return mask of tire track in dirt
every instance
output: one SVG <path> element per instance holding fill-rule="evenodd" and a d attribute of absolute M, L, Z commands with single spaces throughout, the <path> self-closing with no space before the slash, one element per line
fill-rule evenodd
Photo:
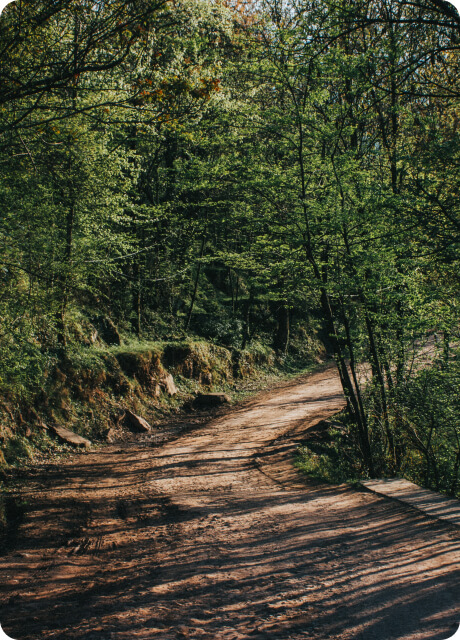
<path fill-rule="evenodd" d="M 147 442 L 128 443 L 75 457 L 48 472 L 44 489 L 29 496 L 31 507 L 21 528 L 16 549 L 4 557 L 0 572 L 2 604 L 1 625 L 15 640 L 57 639 L 114 640 L 194 638 L 232 640 L 248 638 L 290 639 L 442 640 L 455 633 L 460 600 L 458 563 L 460 551 L 459 531 L 378 496 L 345 487 L 308 485 L 292 468 L 293 440 L 300 439 L 305 429 L 344 406 L 339 381 L 332 368 L 319 373 L 275 388 L 161 447 L 154 448 Z"/>

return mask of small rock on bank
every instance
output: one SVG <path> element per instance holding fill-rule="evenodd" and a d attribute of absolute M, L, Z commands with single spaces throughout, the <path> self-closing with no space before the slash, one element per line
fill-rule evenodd
<path fill-rule="evenodd" d="M 160 387 L 171 397 L 177 394 L 177 389 L 175 385 L 174 380 L 171 374 L 165 373 L 159 380 Z"/>
<path fill-rule="evenodd" d="M 223 393 L 199 393 L 193 403 L 193 407 L 213 407 L 218 406 L 224 404 L 230 403 L 230 398 L 227 394 Z"/>
<path fill-rule="evenodd" d="M 60 426 L 53 425 L 51 426 L 47 426 L 48 430 L 56 435 L 60 441 L 65 443 L 76 447 L 89 448 L 91 445 L 91 441 L 75 433 L 64 427 Z"/>
<path fill-rule="evenodd" d="M 150 432 L 151 428 L 150 424 L 143 418 L 139 416 L 128 410 L 126 410 L 125 414 L 125 418 L 128 425 L 132 431 L 143 433 Z"/>

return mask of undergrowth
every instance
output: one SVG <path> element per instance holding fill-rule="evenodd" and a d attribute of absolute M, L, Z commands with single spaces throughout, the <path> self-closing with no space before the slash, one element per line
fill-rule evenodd
<path fill-rule="evenodd" d="M 460 498 L 460 360 L 456 355 L 448 363 L 436 361 L 417 372 L 401 386 L 389 407 L 389 421 L 394 440 L 397 444 L 396 459 L 392 454 L 381 425 L 374 415 L 371 393 L 365 394 L 364 399 L 368 412 L 368 432 L 376 478 L 403 477 L 417 484 L 453 497 Z M 368 477 L 357 437 L 357 429 L 344 410 L 329 421 L 325 421 L 307 432 L 307 437 L 297 451 L 296 464 L 299 470 L 315 480 L 336 483 L 359 481 Z"/>
<path fill-rule="evenodd" d="M 322 421 L 317 425 L 307 432 L 307 437 L 296 452 L 295 465 L 300 471 L 315 481 L 337 484 L 357 481 L 365 476 L 365 471 L 360 461 L 360 457 L 357 453 L 357 443 L 351 432 L 346 426 L 347 416 L 345 412 L 340 412 L 330 421 Z"/>
<path fill-rule="evenodd" d="M 0 476 L 30 461 L 61 455 L 67 451 L 46 431 L 46 425 L 64 426 L 94 442 L 105 442 L 111 429 L 119 427 L 126 408 L 142 416 L 153 425 L 170 414 L 179 413 L 197 393 L 204 391 L 224 391 L 235 400 L 240 400 L 284 378 L 302 372 L 302 366 L 287 366 L 285 361 L 276 358 L 272 350 L 256 343 L 250 350 L 232 350 L 197 339 L 170 341 L 130 341 L 122 345 L 80 347 L 73 345 L 48 361 L 49 367 L 43 370 L 39 384 L 25 394 L 17 393 L 15 397 L 0 397 Z M 171 373 L 178 391 L 171 397 L 161 382 Z"/>

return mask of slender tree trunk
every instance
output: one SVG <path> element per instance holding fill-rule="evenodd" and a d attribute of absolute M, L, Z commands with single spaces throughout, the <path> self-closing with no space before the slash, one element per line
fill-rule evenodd
<path fill-rule="evenodd" d="M 138 261 L 136 259 L 133 264 L 133 279 L 134 283 L 132 299 L 132 309 L 134 316 L 131 324 L 136 335 L 140 337 L 141 333 L 142 317 L 142 298 L 141 275 L 141 267 Z"/>
<path fill-rule="evenodd" d="M 75 196 L 72 188 L 70 189 L 70 202 L 67 210 L 66 221 L 66 234 L 64 255 L 63 264 L 63 269 L 58 278 L 59 287 L 60 291 L 59 296 L 59 307 L 56 315 L 57 333 L 57 342 L 63 347 L 67 346 L 65 319 L 69 295 L 69 280 L 71 276 L 73 256 L 73 238 L 75 219 Z M 72 160 L 70 157 L 69 162 L 69 171 L 71 171 L 72 165 Z"/>
<path fill-rule="evenodd" d="M 234 316 L 235 312 L 235 302 L 234 287 L 233 278 L 230 266 L 228 269 L 228 275 L 230 287 L 232 303 L 232 316 Z"/>
<path fill-rule="evenodd" d="M 76 212 L 76 200 L 77 196 L 73 180 L 74 164 L 72 152 L 73 138 L 69 133 L 68 140 L 68 152 L 69 152 L 67 169 L 69 178 L 69 191 L 67 209 L 65 224 L 65 242 L 63 266 L 63 272 L 59 274 L 58 279 L 60 291 L 60 295 L 59 308 L 56 315 L 57 341 L 63 347 L 67 347 L 65 319 L 69 294 L 69 281 L 72 272 L 73 250 L 73 240 Z M 74 22 L 73 45 L 74 67 L 76 71 L 77 65 L 81 25 L 79 19 L 75 15 Z M 73 110 L 76 109 L 78 78 L 76 72 L 73 81 L 70 88 L 70 98 Z"/>
<path fill-rule="evenodd" d="M 348 350 L 350 358 L 349 365 L 354 384 L 357 401 L 362 419 L 367 422 L 366 415 L 362 398 L 361 390 L 356 371 L 356 365 L 354 345 L 352 340 L 349 320 L 346 311 L 343 299 L 341 297 L 342 317 L 345 330 Z"/>
<path fill-rule="evenodd" d="M 365 312 L 365 321 L 368 337 L 371 359 L 373 368 L 377 381 L 380 393 L 382 412 L 382 417 L 391 455 L 395 466 L 397 467 L 397 462 L 395 452 L 394 439 L 391 430 L 389 420 L 388 404 L 386 388 L 381 365 L 380 359 L 376 345 L 373 327 L 367 309 Z"/>
<path fill-rule="evenodd" d="M 277 327 L 274 344 L 276 350 L 281 353 L 286 354 L 289 346 L 290 330 L 290 310 L 284 304 L 280 303 L 277 310 Z"/>
<path fill-rule="evenodd" d="M 350 377 L 338 334 L 335 328 L 334 316 L 330 304 L 327 294 L 323 287 L 321 294 L 321 305 L 334 351 L 341 381 L 344 392 L 351 415 L 357 426 L 361 450 L 363 456 L 363 460 L 370 476 L 375 478 L 375 473 L 372 452 L 370 444 L 368 427 L 365 414 L 361 411 L 357 396 Z"/>
<path fill-rule="evenodd" d="M 460 441 L 458 433 L 456 431 L 457 448 L 456 461 L 455 459 L 454 467 L 451 484 L 449 494 L 454 497 L 456 493 L 456 489 L 458 481 L 458 476 L 460 468 Z"/>
<path fill-rule="evenodd" d="M 195 277 L 194 286 L 191 299 L 186 321 L 185 326 L 185 331 L 187 331 L 189 327 L 194 306 L 197 295 L 198 289 L 199 280 L 201 269 L 201 260 L 198 264 L 196 273 Z M 199 258 L 201 259 L 203 256 L 205 245 L 205 238 L 203 237 L 200 250 Z"/>
<path fill-rule="evenodd" d="M 251 286 L 248 300 L 246 302 L 244 312 L 243 337 L 242 342 L 241 349 L 244 350 L 251 338 L 250 327 L 250 316 L 251 310 L 253 303 L 253 290 Z"/>

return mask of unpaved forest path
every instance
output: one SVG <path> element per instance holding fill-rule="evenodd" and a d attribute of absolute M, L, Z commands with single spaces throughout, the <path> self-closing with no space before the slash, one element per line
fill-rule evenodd
<path fill-rule="evenodd" d="M 215 639 L 249 639 L 442 640 L 453 635 L 460 617 L 459 530 L 390 500 L 346 487 L 308 486 L 291 467 L 293 442 L 310 425 L 336 411 L 343 403 L 339 382 L 332 368 L 270 390 L 168 444 L 155 448 L 146 443 L 123 444 L 73 458 L 50 471 L 29 494 L 30 508 L 15 549 L 3 558 L 0 576 L 3 604 L 0 621 L 3 628 L 13 639 L 116 640 L 192 638 Z"/>

